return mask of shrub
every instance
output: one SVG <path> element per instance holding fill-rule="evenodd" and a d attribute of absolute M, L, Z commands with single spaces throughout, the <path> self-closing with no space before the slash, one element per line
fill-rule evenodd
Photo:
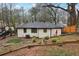
<path fill-rule="evenodd" d="M 58 43 L 59 39 L 59 37 L 54 37 L 56 38 L 52 38 L 52 43 Z"/>
<path fill-rule="evenodd" d="M 38 37 L 34 36 L 32 38 L 36 39 Z"/>
<path fill-rule="evenodd" d="M 35 37 L 38 39 L 39 39 L 39 37 Z"/>
<path fill-rule="evenodd" d="M 30 38 L 30 35 L 26 35 L 26 38 Z"/>
<path fill-rule="evenodd" d="M 34 39 L 31 41 L 34 43 L 37 41 Z"/>
<path fill-rule="evenodd" d="M 49 39 L 49 38 L 48 36 L 43 39 L 47 40 Z"/>
<path fill-rule="evenodd" d="M 33 36 L 32 38 L 32 42 L 35 43 L 37 39 L 37 37 Z"/>
<path fill-rule="evenodd" d="M 58 40 L 52 40 L 52 42 L 56 42 Z"/>

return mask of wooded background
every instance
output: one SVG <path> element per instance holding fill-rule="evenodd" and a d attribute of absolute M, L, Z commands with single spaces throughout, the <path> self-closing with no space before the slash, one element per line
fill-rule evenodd
<path fill-rule="evenodd" d="M 18 3 L 0 3 L 0 22 L 4 23 L 1 25 L 3 26 L 8 25 L 6 26 L 11 26 L 15 27 L 17 24 L 21 24 L 29 22 L 37 22 L 35 21 L 40 22 L 51 22 L 57 24 L 55 23 L 60 23 L 58 22 L 65 24 L 63 25 L 73 26 L 76 25 L 74 26 L 78 26 L 79 22 L 79 11 L 76 7 L 76 5 L 79 3 L 65 3 L 65 4 L 67 7 L 68 8 L 64 8 L 60 5 L 63 3 L 39 3 L 35 4 L 35 7 L 33 7 L 27 11 L 28 10 L 23 8 L 25 7 L 17 8 L 15 8 L 17 4 Z"/>

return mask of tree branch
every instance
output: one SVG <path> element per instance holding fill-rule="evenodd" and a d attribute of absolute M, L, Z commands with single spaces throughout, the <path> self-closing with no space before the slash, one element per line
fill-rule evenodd
<path fill-rule="evenodd" d="M 59 8 L 63 10 L 68 12 L 68 10 L 58 6 L 52 5 L 47 5 L 42 7 L 48 7 L 51 8 L 49 7 Z"/>

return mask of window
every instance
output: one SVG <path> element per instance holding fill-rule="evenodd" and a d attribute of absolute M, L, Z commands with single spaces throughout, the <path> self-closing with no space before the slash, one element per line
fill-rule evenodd
<path fill-rule="evenodd" d="M 43 32 L 46 33 L 47 31 L 47 29 L 44 29 Z"/>
<path fill-rule="evenodd" d="M 24 33 L 28 32 L 27 31 L 26 27 L 25 29 L 24 27 Z"/>
<path fill-rule="evenodd" d="M 32 34 L 33 33 L 37 33 L 37 29 L 31 29 Z"/>

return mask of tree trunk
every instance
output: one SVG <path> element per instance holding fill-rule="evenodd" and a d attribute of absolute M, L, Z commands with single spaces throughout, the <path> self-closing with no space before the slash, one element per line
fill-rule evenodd
<path fill-rule="evenodd" d="M 34 22 L 38 21 L 36 19 L 36 15 L 34 16 L 35 20 Z"/>
<path fill-rule="evenodd" d="M 59 8 L 69 13 L 70 14 L 69 25 L 76 25 L 77 24 L 77 20 L 76 17 L 77 19 L 76 15 L 77 17 L 75 9 L 77 8 L 75 8 L 76 4 L 77 3 L 68 3 L 68 9 L 65 9 L 59 6 L 57 6 L 50 4 L 46 6 L 42 6 L 44 7 L 48 7 L 51 8 L 52 7 Z"/>
<path fill-rule="evenodd" d="M 71 26 L 72 25 L 76 25 L 77 24 L 76 21 L 77 21 L 76 17 L 75 4 L 76 3 L 71 3 L 69 4 L 68 5 L 68 11 L 70 15 L 70 19 L 68 20 L 70 20 L 69 25 Z"/>

